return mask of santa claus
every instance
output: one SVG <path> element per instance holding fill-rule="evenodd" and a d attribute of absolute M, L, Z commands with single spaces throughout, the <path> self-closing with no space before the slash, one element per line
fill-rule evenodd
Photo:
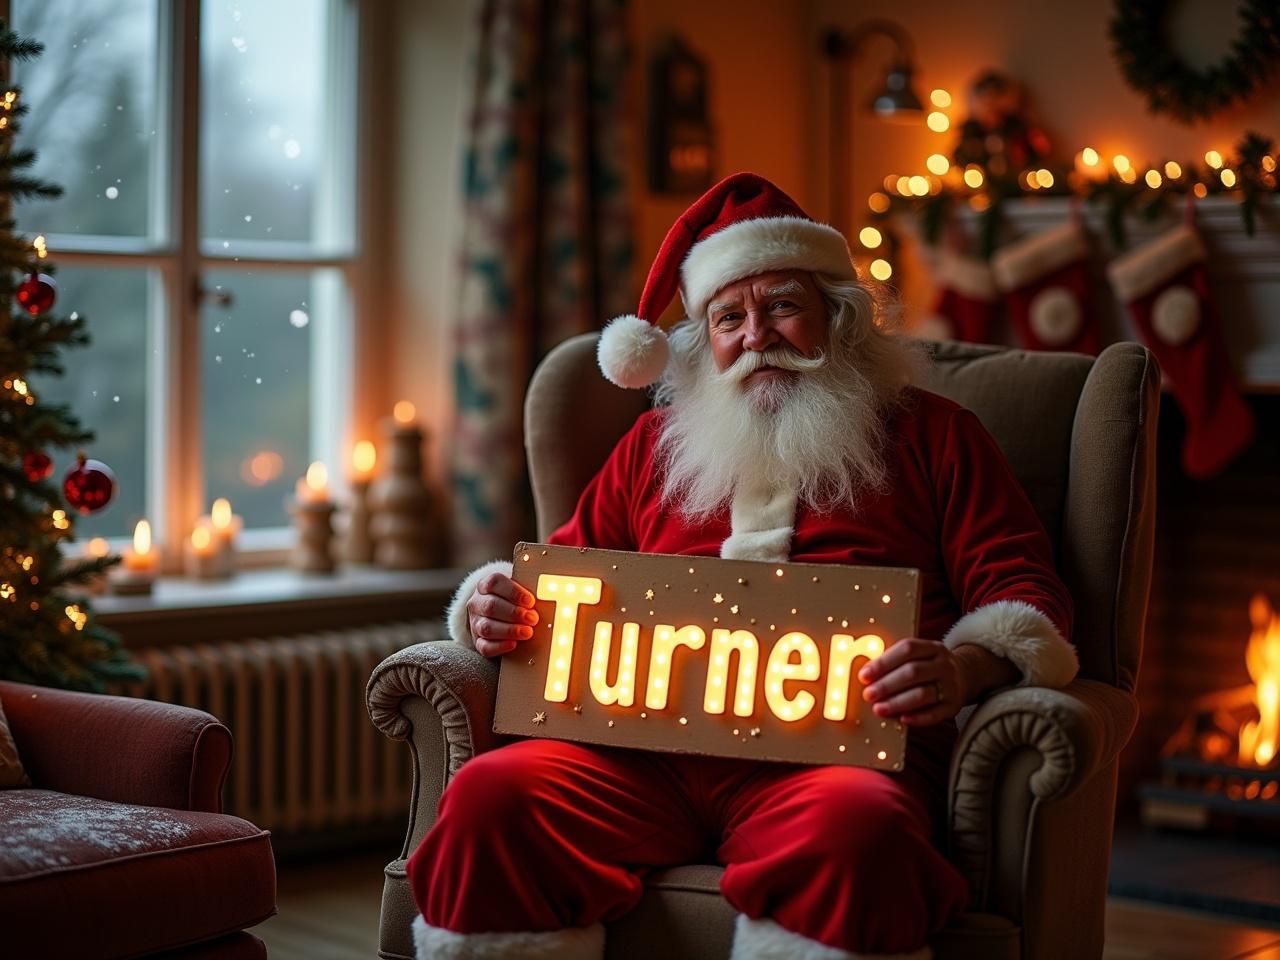
<path fill-rule="evenodd" d="M 407 865 L 420 915 L 414 924 L 418 958 L 599 958 L 603 953 L 604 927 L 639 903 L 646 871 L 693 861 L 723 864 L 722 895 L 739 912 L 733 958 L 929 957 L 926 940 L 966 903 L 965 882 L 930 839 L 942 805 L 956 712 L 1000 685 L 1065 686 L 1078 669 L 1070 642 L 1071 600 L 1055 569 L 1048 536 L 995 444 L 971 412 L 911 384 L 922 362 L 916 347 L 890 330 L 836 230 L 813 221 L 780 189 L 758 176 L 738 173 L 712 188 L 675 222 L 652 266 L 637 315 L 615 319 L 600 337 L 599 358 L 604 375 L 624 388 L 656 385 L 655 408 L 639 419 L 583 493 L 572 518 L 549 538 L 554 543 L 667 554 L 914 567 L 921 571 L 920 637 L 898 642 L 859 673 L 875 713 L 909 727 L 907 759 L 902 773 L 648 753 L 554 740 L 527 739 L 477 756 L 460 769 L 443 793 L 437 820 Z M 510 564 L 494 563 L 473 572 L 460 587 L 449 614 L 454 638 L 489 657 L 508 655 L 534 634 L 534 597 L 510 578 Z M 655 322 L 678 290 L 687 314 L 666 339 Z"/>

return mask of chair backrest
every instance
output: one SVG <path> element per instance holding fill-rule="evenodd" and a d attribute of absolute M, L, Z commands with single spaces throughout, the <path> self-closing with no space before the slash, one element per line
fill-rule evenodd
<path fill-rule="evenodd" d="M 1076 602 L 1074 636 L 1085 676 L 1132 690 L 1136 680 L 1149 587 L 1154 533 L 1154 450 L 1160 379 L 1154 357 L 1138 343 L 1120 343 L 1107 348 L 1099 357 L 1013 350 L 962 344 L 937 344 L 933 364 L 923 386 L 971 409 L 997 441 L 1044 523 L 1055 546 L 1060 570 Z M 646 393 L 615 388 L 600 376 L 595 362 L 596 333 L 577 336 L 557 346 L 536 370 L 525 400 L 525 435 L 540 538 L 544 538 L 572 514 L 581 491 L 649 402 Z"/>

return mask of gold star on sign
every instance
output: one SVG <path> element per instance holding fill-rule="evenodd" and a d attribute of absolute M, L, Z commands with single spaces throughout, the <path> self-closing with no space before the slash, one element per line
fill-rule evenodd
<path fill-rule="evenodd" d="M 574 704 L 573 710 L 575 714 L 582 714 L 582 706 L 579 704 Z"/>
<path fill-rule="evenodd" d="M 535 724 L 542 724 L 546 722 L 546 715 L 544 711 L 538 711 L 533 715 L 532 722 Z"/>
<path fill-rule="evenodd" d="M 735 604 L 730 607 L 730 609 L 733 614 L 737 614 L 739 611 L 739 605 Z"/>
<path fill-rule="evenodd" d="M 645 600 L 654 600 L 654 591 L 651 589 L 647 589 L 645 595 Z"/>
<path fill-rule="evenodd" d="M 713 603 L 719 604 L 723 602 L 723 598 L 720 593 L 716 593 L 713 597 Z"/>

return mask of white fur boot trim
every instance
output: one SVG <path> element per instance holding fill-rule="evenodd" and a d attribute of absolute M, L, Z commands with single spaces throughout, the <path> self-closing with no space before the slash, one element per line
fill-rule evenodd
<path fill-rule="evenodd" d="M 795 491 L 770 490 L 761 485 L 742 484 L 735 490 L 731 506 L 731 534 L 721 545 L 720 556 L 725 559 L 779 562 L 789 558 L 797 507 L 797 495 Z"/>
<path fill-rule="evenodd" d="M 491 573 L 496 572 L 511 576 L 513 571 L 511 561 L 496 560 L 478 567 L 466 576 L 458 588 L 449 604 L 446 621 L 451 638 L 469 648 L 474 649 L 474 640 L 470 632 L 466 606 L 478 587 L 479 582 Z"/>
<path fill-rule="evenodd" d="M 553 931 L 462 934 L 428 925 L 420 914 L 412 923 L 417 960 L 601 960 L 604 948 L 604 927 L 600 924 L 585 928 L 569 928 Z"/>
<path fill-rule="evenodd" d="M 879 954 L 852 952 L 834 948 L 787 930 L 768 918 L 752 919 L 740 914 L 737 918 L 733 945 L 730 960 L 932 960 L 932 951 L 927 945 L 909 953 Z"/>
<path fill-rule="evenodd" d="M 950 650 L 964 644 L 977 645 L 1014 663 L 1023 674 L 1019 686 L 1063 687 L 1073 680 L 1078 671 L 1078 658 L 1074 647 L 1062 637 L 1050 619 L 1030 604 L 1019 600 L 1004 600 L 985 605 L 962 617 L 942 639 Z"/>

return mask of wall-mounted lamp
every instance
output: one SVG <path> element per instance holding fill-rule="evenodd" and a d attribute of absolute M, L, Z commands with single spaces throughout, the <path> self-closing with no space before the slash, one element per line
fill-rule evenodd
<path fill-rule="evenodd" d="M 849 95 L 851 65 L 872 38 L 884 37 L 891 41 L 894 52 L 881 83 L 867 105 L 869 112 L 882 119 L 900 122 L 915 122 L 923 115 L 924 107 L 912 84 L 914 68 L 914 46 L 905 29 L 893 21 L 874 18 L 848 30 L 829 28 L 822 36 L 822 52 L 830 64 L 828 201 L 831 225 L 847 235 L 849 210 L 850 144 Z"/>

